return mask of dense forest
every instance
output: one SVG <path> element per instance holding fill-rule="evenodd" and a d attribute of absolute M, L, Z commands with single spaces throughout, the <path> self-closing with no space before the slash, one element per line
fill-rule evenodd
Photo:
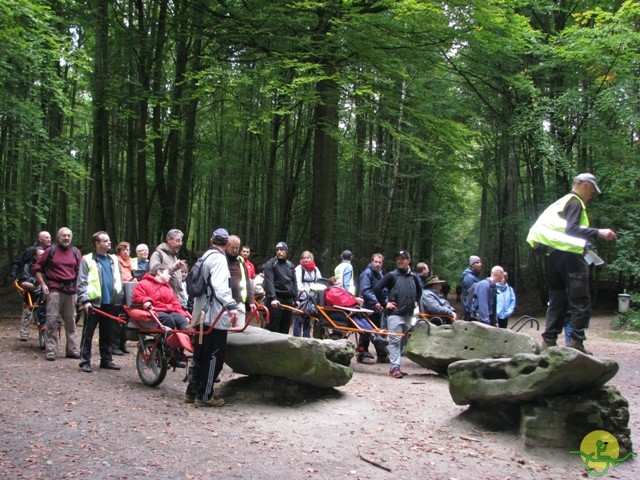
<path fill-rule="evenodd" d="M 5 266 L 21 248 L 35 240 L 38 230 L 71 227 L 76 245 L 87 246 L 91 233 L 104 228 L 114 241 L 160 243 L 169 228 L 179 228 L 186 233 L 185 253 L 205 249 L 212 229 L 222 225 L 253 247 L 257 260 L 272 255 L 276 241 L 286 240 L 296 261 L 303 250 L 311 249 L 322 271 L 333 269 L 343 248 L 353 251 L 357 272 L 365 266 L 372 252 L 381 251 L 390 258 L 403 247 L 432 266 L 432 272 L 456 282 L 470 254 L 482 255 L 486 266 L 502 264 L 521 291 L 543 285 L 542 263 L 524 242 L 529 226 L 549 203 L 569 190 L 573 176 L 587 170 L 595 174 L 603 191 L 588 208 L 592 225 L 617 229 L 621 240 L 596 246 L 609 265 L 597 271 L 595 280 L 631 289 L 640 270 L 640 202 L 636 197 L 640 181 L 640 3 L 636 0 L 478 0 L 454 1 L 391 0 L 0 0 L 0 258 Z"/>

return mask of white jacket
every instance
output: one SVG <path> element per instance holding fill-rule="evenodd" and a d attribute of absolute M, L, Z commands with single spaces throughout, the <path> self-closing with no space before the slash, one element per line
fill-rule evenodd
<path fill-rule="evenodd" d="M 224 310 L 222 316 L 215 325 L 214 329 L 229 330 L 232 326 L 228 312 L 232 310 L 237 310 L 238 306 L 232 296 L 230 281 L 230 274 L 226 256 L 222 250 L 221 254 L 213 253 L 206 258 L 202 266 L 202 272 L 208 280 L 210 288 L 207 293 L 212 292 L 210 295 L 205 294 L 194 299 L 192 323 L 195 327 L 204 321 L 204 325 L 208 327 L 216 318 L 220 312 Z"/>

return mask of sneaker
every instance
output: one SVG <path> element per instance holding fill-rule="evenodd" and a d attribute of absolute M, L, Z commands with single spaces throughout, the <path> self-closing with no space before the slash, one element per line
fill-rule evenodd
<path fill-rule="evenodd" d="M 20 341 L 24 342 L 28 341 L 29 335 L 28 331 L 20 331 Z"/>
<path fill-rule="evenodd" d="M 56 360 L 56 356 L 54 352 L 48 352 L 47 354 L 46 352 L 45 359 L 48 361 L 54 361 Z"/>
<path fill-rule="evenodd" d="M 118 365 L 112 362 L 101 362 L 100 364 L 100 368 L 103 369 L 109 370 L 113 370 L 117 371 L 121 369 L 122 368 Z"/>
<path fill-rule="evenodd" d="M 84 363 L 80 365 L 80 370 L 83 372 L 87 373 L 91 373 L 92 372 L 92 368 L 90 364 L 88 363 Z"/>
<path fill-rule="evenodd" d="M 225 404 L 225 400 L 221 398 L 217 397 L 211 397 L 210 399 L 206 400 L 201 399 L 197 398 L 194 399 L 194 407 L 197 408 L 220 407 L 221 407 Z"/>
<path fill-rule="evenodd" d="M 190 404 L 194 404 L 196 397 L 196 395 L 188 392 L 187 391 L 184 395 L 184 402 Z"/>
<path fill-rule="evenodd" d="M 388 375 L 394 378 L 399 379 L 403 378 L 403 375 L 399 368 L 396 367 L 389 370 Z"/>
<path fill-rule="evenodd" d="M 66 358 L 76 359 L 80 359 L 80 354 L 78 353 L 68 353 L 70 354 L 66 354 Z"/>
<path fill-rule="evenodd" d="M 388 356 L 386 355 L 378 355 L 375 363 L 388 364 L 390 363 L 390 360 Z"/>

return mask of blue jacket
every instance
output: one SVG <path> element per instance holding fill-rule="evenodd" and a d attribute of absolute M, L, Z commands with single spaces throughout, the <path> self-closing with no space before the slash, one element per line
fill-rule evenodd
<path fill-rule="evenodd" d="M 483 323 L 491 325 L 496 325 L 496 286 L 491 282 L 490 278 L 486 278 L 478 283 L 478 284 L 475 288 L 475 297 L 472 309 L 477 320 Z"/>
<path fill-rule="evenodd" d="M 475 283 L 480 281 L 478 274 L 473 270 L 469 267 L 463 271 L 461 278 L 461 288 L 462 286 L 461 298 L 463 306 L 465 312 L 471 312 L 472 308 L 472 304 L 467 304 L 467 293 L 470 287 Z"/>
<path fill-rule="evenodd" d="M 384 274 L 382 271 L 376 272 L 369 264 L 361 274 L 359 280 L 360 295 L 364 300 L 363 308 L 372 309 L 378 301 L 372 287 L 382 278 Z"/>
<path fill-rule="evenodd" d="M 497 284 L 496 287 L 497 290 L 496 313 L 498 319 L 508 319 L 513 313 L 516 306 L 516 299 L 514 291 L 508 284 Z"/>

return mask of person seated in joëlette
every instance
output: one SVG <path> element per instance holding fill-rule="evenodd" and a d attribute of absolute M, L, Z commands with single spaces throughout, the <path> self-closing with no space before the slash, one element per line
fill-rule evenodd
<path fill-rule="evenodd" d="M 145 274 L 135 287 L 133 297 L 134 304 L 139 304 L 145 309 L 149 309 L 153 308 L 162 324 L 172 329 L 186 330 L 189 326 L 188 313 L 181 304 L 173 289 L 169 283 L 172 275 L 171 266 L 166 264 L 161 263 L 155 265 L 150 269 L 149 273 Z"/>
<path fill-rule="evenodd" d="M 440 318 L 440 322 L 432 322 L 438 324 L 446 323 L 450 324 L 458 318 L 455 310 L 448 301 L 442 295 L 442 289 L 447 280 L 442 280 L 436 276 L 432 276 L 425 282 L 420 304 L 420 312 L 432 315 Z"/>
<path fill-rule="evenodd" d="M 360 297 L 353 295 L 343 288 L 338 277 L 334 276 L 328 279 L 328 287 L 325 291 L 325 305 L 328 306 L 355 308 L 362 306 L 364 300 Z M 360 329 L 364 330 L 372 330 L 374 327 L 360 314 L 356 313 L 352 317 Z M 389 342 L 378 334 L 362 333 L 368 335 L 374 345 L 386 346 Z M 345 324 L 346 319 L 342 314 L 332 313 L 330 315 L 337 324 Z"/>

